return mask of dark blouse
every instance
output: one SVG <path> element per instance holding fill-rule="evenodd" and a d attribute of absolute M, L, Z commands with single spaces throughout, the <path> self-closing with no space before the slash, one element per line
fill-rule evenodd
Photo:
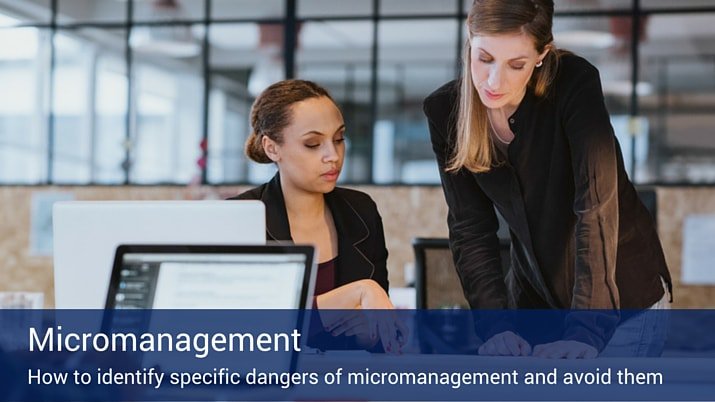
<path fill-rule="evenodd" d="M 330 260 L 319 264 L 318 267 L 314 296 L 317 296 L 335 289 L 336 285 L 336 266 L 337 256 Z"/>

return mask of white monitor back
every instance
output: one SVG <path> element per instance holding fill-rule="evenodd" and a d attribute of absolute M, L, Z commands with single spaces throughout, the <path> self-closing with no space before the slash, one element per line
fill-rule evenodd
<path fill-rule="evenodd" d="M 95 309 L 104 307 L 116 248 L 121 244 L 247 244 L 265 244 L 265 207 L 261 201 L 80 201 L 58 202 L 53 207 L 54 278 L 55 282 L 55 307 L 59 309 Z"/>

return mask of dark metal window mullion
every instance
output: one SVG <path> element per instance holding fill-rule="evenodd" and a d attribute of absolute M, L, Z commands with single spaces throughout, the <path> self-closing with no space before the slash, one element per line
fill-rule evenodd
<path fill-rule="evenodd" d="M 373 0 L 372 20 L 373 22 L 372 39 L 371 56 L 371 72 L 370 95 L 370 124 L 371 130 L 368 132 L 372 135 L 367 140 L 367 156 L 368 176 L 366 182 L 372 183 L 374 175 L 373 169 L 374 169 L 373 163 L 374 157 L 373 153 L 375 137 L 375 125 L 377 121 L 378 113 L 378 83 L 379 75 L 378 71 L 379 63 L 379 46 L 378 42 L 379 36 L 379 20 L 380 0 Z"/>
<path fill-rule="evenodd" d="M 132 141 L 131 137 L 132 127 L 133 92 L 133 76 L 132 72 L 133 60 L 133 55 L 130 43 L 133 25 L 133 10 L 134 0 L 127 0 L 125 32 L 125 64 L 127 76 L 127 99 L 125 121 L 125 139 L 124 146 L 125 156 L 122 165 L 124 176 L 123 184 L 128 185 L 130 181 L 131 155 Z"/>
<path fill-rule="evenodd" d="M 201 171 L 201 184 L 207 184 L 208 180 L 207 176 L 209 163 L 208 141 L 209 139 L 209 102 L 211 87 L 210 47 L 209 36 L 212 0 L 205 0 L 204 19 L 203 23 L 204 31 L 202 61 L 202 66 L 204 74 L 203 78 L 204 82 L 203 105 L 202 131 L 201 152 L 201 160 L 204 165 L 200 165 Z"/>
<path fill-rule="evenodd" d="M 457 6 L 457 23 L 458 25 L 456 43 L 457 43 L 456 52 L 456 56 L 455 73 L 456 77 L 460 77 L 461 73 L 462 65 L 462 55 L 464 43 L 464 31 L 465 25 L 463 21 L 466 15 L 464 12 L 462 5 L 462 0 L 456 0 Z"/>
<path fill-rule="evenodd" d="M 639 113 L 639 102 L 638 98 L 637 87 L 639 76 L 639 41 L 640 37 L 639 33 L 640 29 L 640 0 L 633 0 L 631 22 L 632 31 L 631 44 L 631 65 L 632 69 L 631 80 L 630 111 L 631 120 L 629 125 L 631 146 L 630 153 L 631 160 L 630 161 L 631 181 L 636 182 L 636 142 L 635 121 Z"/>
<path fill-rule="evenodd" d="M 668 70 L 669 62 L 667 57 L 663 57 L 659 61 L 660 90 L 658 95 L 657 118 L 659 130 L 659 134 L 656 138 L 656 144 L 655 161 L 651 162 L 655 169 L 655 173 L 656 181 L 662 177 L 662 164 L 664 148 L 663 145 L 668 135 L 668 101 L 669 93 Z"/>
<path fill-rule="evenodd" d="M 295 77 L 295 54 L 297 42 L 297 29 L 296 0 L 285 0 L 285 11 L 284 34 L 284 70 L 286 79 L 291 79 Z"/>
<path fill-rule="evenodd" d="M 48 124 L 47 131 L 47 154 L 46 179 L 45 181 L 48 185 L 53 183 L 54 150 L 55 124 L 54 102 L 56 63 L 56 52 L 55 39 L 57 28 L 58 0 L 51 0 L 51 11 L 50 34 L 49 38 L 50 44 L 50 51 L 48 87 L 48 116 L 47 120 Z"/>

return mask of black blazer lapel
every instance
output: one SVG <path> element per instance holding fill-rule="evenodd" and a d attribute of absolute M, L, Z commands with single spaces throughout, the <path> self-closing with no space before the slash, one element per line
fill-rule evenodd
<path fill-rule="evenodd" d="M 266 185 L 265 191 L 261 194 L 261 200 L 264 204 L 266 208 L 266 223 L 267 239 L 275 241 L 283 241 L 292 242 L 292 240 L 285 202 L 282 192 L 279 173 L 278 172 Z"/>
<path fill-rule="evenodd" d="M 338 286 L 361 279 L 373 277 L 375 266 L 369 257 L 369 246 L 370 230 L 364 218 L 359 215 L 357 211 L 336 189 L 335 190 L 325 195 L 326 202 L 332 214 L 338 236 L 338 261 L 337 282 Z"/>
<path fill-rule="evenodd" d="M 352 204 L 341 194 L 339 188 L 325 195 L 325 201 L 332 215 L 335 225 L 338 238 L 338 252 L 336 285 L 340 286 L 357 280 L 374 277 L 375 265 L 370 258 L 371 252 L 376 246 L 371 244 L 371 232 L 365 218 L 360 215 Z M 266 207 L 266 223 L 267 239 L 282 242 L 293 242 L 290 230 L 286 207 L 281 187 L 280 177 L 278 173 L 266 184 L 260 198 Z"/>

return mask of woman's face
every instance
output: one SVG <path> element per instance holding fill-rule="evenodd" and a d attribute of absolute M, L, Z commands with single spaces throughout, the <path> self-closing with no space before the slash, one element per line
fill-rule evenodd
<path fill-rule="evenodd" d="M 476 35 L 471 38 L 471 52 L 470 56 L 472 80 L 482 102 L 487 108 L 495 109 L 507 106 L 515 108 L 522 100 L 536 64 L 546 56 L 548 49 L 541 54 L 537 52 L 533 40 L 527 34 L 521 33 L 513 34 L 491 35 Z"/>
<path fill-rule="evenodd" d="M 276 162 L 281 173 L 282 183 L 308 192 L 321 193 L 328 193 L 334 189 L 343 165 L 345 148 L 344 139 L 345 127 L 342 114 L 332 100 L 326 97 L 306 99 L 291 106 L 291 122 L 283 131 L 283 140 L 281 144 L 276 143 L 264 136 L 264 148 L 269 156 Z M 267 143 L 272 143 L 273 151 L 270 147 Z"/>

